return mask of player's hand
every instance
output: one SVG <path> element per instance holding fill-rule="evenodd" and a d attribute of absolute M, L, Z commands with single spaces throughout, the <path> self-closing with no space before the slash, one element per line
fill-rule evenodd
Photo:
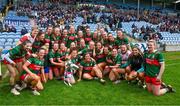
<path fill-rule="evenodd" d="M 114 66 L 109 66 L 109 68 L 114 68 Z"/>
<path fill-rule="evenodd" d="M 10 64 L 14 65 L 12 66 L 16 66 L 16 63 L 14 62 Z"/>
<path fill-rule="evenodd" d="M 105 69 L 108 69 L 109 67 L 110 66 L 105 66 Z"/>
<path fill-rule="evenodd" d="M 43 78 L 43 82 L 46 83 L 47 82 L 46 78 Z"/>
<path fill-rule="evenodd" d="M 35 80 L 39 80 L 39 78 L 36 74 L 32 73 L 29 75 Z"/>
<path fill-rule="evenodd" d="M 109 63 L 113 63 L 113 61 L 109 59 L 106 61 Z"/>
<path fill-rule="evenodd" d="M 161 81 L 161 77 L 159 76 L 157 76 L 156 81 L 159 82 Z"/>
<path fill-rule="evenodd" d="M 37 57 L 37 55 L 36 54 L 32 54 L 33 57 Z"/>

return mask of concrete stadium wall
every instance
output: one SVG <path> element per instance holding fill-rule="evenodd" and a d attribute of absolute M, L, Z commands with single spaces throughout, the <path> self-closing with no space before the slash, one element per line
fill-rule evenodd
<path fill-rule="evenodd" d="M 165 45 L 165 51 L 180 51 L 180 45 Z"/>

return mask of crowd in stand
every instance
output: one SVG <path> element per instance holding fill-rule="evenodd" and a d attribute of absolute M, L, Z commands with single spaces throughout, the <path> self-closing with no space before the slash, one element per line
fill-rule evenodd
<path fill-rule="evenodd" d="M 15 27 L 13 25 L 3 24 L 0 20 L 0 32 L 12 32 L 16 33 L 17 32 Z"/>
<path fill-rule="evenodd" d="M 132 37 L 138 39 L 142 40 L 142 38 L 145 42 L 146 41 L 150 39 L 153 39 L 157 41 L 164 39 L 163 38 L 161 34 L 162 33 L 157 32 L 158 29 L 154 28 L 153 28 L 150 26 L 145 26 L 147 27 L 143 26 L 140 28 L 138 28 L 137 25 L 136 27 L 134 23 L 132 26 Z"/>
<path fill-rule="evenodd" d="M 98 6 L 90 5 L 92 6 L 86 5 L 78 7 L 73 5 L 65 6 L 61 6 L 63 5 L 59 2 L 44 3 L 34 4 L 25 2 L 21 2 L 17 7 L 17 14 L 20 15 L 25 15 L 32 16 L 32 15 L 36 17 L 38 25 L 45 28 L 46 27 L 50 24 L 55 26 L 74 22 L 74 19 L 79 16 L 83 18 L 83 20 L 82 24 L 91 23 L 98 23 L 100 22 L 104 24 L 109 26 L 111 30 L 115 30 L 116 28 L 120 28 L 122 27 L 121 22 L 140 21 L 144 21 L 148 22 L 152 24 L 158 25 L 157 31 L 167 31 L 173 33 L 179 33 L 180 31 L 180 20 L 179 16 L 171 16 L 167 14 L 162 13 L 162 11 L 158 10 L 148 10 L 140 9 L 140 16 L 138 19 L 137 14 L 137 10 L 134 8 L 130 8 L 126 9 L 122 8 L 115 8 L 115 6 L 111 5 L 107 5 L 105 9 L 101 9 L 100 6 Z M 99 18 L 96 13 L 102 13 L 102 14 Z M 109 13 L 112 15 L 108 15 L 104 13 Z"/>

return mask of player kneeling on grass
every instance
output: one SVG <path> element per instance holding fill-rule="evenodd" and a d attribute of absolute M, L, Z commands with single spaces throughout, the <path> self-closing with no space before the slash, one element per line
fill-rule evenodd
<path fill-rule="evenodd" d="M 17 79 L 15 78 L 19 75 L 18 74 L 20 74 L 22 70 L 22 67 L 24 60 L 25 55 L 27 55 L 29 50 L 32 48 L 32 43 L 30 41 L 26 41 L 22 43 L 14 48 L 11 49 L 3 53 L 2 54 L 2 59 L 4 63 L 7 67 L 7 68 L 10 73 L 10 85 L 12 86 L 11 93 L 15 94 L 13 95 L 17 95 L 21 94 L 17 91 L 17 85 L 16 87 L 17 83 L 16 85 Z M 17 75 L 16 70 L 17 68 L 18 72 L 18 73 Z"/>
<path fill-rule="evenodd" d="M 21 77 L 20 77 L 22 81 L 28 85 L 30 85 L 30 86 L 33 91 L 32 91 L 34 95 L 40 95 L 40 92 L 39 94 L 38 90 L 42 90 L 44 89 L 41 81 L 41 75 L 42 77 L 42 81 L 46 82 L 46 79 L 44 73 L 44 63 L 45 49 L 42 49 L 42 48 L 38 50 L 37 57 L 35 58 L 36 57 L 32 57 L 27 60 L 23 66 L 24 71 L 22 72 Z"/>
<path fill-rule="evenodd" d="M 135 80 L 138 78 L 139 82 L 140 80 L 142 85 L 144 82 L 144 75 L 143 60 L 143 55 L 139 48 L 135 46 L 132 48 L 132 53 L 130 55 L 128 59 L 128 66 L 126 68 L 126 80 L 130 81 Z"/>
<path fill-rule="evenodd" d="M 162 76 L 164 72 L 165 66 L 164 58 L 162 54 L 161 52 L 160 54 L 160 52 L 156 50 L 156 42 L 153 40 L 149 40 L 147 46 L 148 46 L 148 50 L 149 51 L 145 52 L 144 56 L 144 60 L 145 74 L 146 75 L 145 78 L 147 89 L 148 91 L 153 93 L 154 95 L 159 96 L 165 94 L 165 93 L 174 91 L 170 85 L 166 87 L 161 89 L 161 84 Z"/>
<path fill-rule="evenodd" d="M 80 68 L 80 74 L 82 75 L 83 79 L 86 79 L 91 80 L 95 77 L 97 76 L 100 80 L 101 83 L 105 83 L 105 81 L 102 77 L 102 72 L 100 70 L 96 70 L 95 68 L 96 64 L 95 60 L 92 58 L 91 57 L 89 53 L 86 53 L 84 57 L 84 60 L 81 60 L 83 61 L 79 64 L 81 65 Z"/>

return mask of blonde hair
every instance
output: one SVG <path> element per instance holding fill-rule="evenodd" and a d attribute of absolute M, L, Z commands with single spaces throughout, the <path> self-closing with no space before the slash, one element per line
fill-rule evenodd
<path fill-rule="evenodd" d="M 152 39 L 147 41 L 149 42 L 147 43 L 153 43 L 156 48 L 156 41 Z"/>
<path fill-rule="evenodd" d="M 32 31 L 37 29 L 38 30 L 39 30 L 38 26 L 34 26 L 30 29 L 32 29 Z"/>

